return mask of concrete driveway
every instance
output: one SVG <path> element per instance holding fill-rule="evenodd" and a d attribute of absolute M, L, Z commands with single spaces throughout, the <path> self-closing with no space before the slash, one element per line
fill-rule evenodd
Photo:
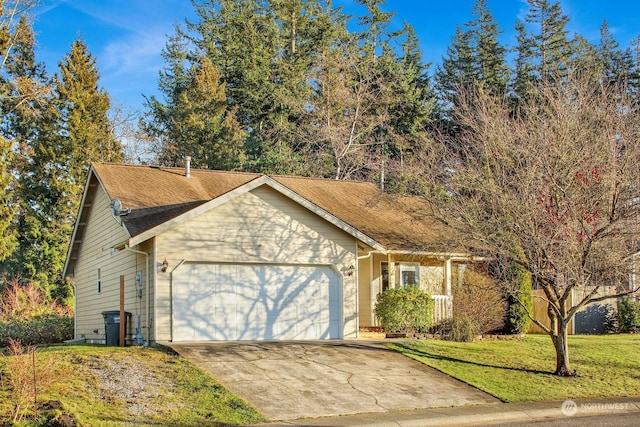
<path fill-rule="evenodd" d="M 164 343 L 205 370 L 230 390 L 242 398 L 271 420 L 291 420 L 300 418 L 343 415 L 370 412 L 476 404 L 499 403 L 497 399 L 420 363 L 386 348 L 380 343 L 362 340 L 332 341 L 311 342 L 243 342 L 221 343 Z"/>

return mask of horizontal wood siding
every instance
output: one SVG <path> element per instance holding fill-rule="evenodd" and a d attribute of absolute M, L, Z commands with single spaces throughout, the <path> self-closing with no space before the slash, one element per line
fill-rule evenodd
<path fill-rule="evenodd" d="M 120 298 L 120 275 L 125 275 L 125 310 L 132 313 L 132 318 L 128 333 L 133 334 L 136 314 L 144 316 L 145 305 L 139 303 L 145 299 L 136 298 L 135 271 L 142 271 L 142 280 L 145 284 L 145 257 L 128 251 L 115 251 L 110 248 L 123 242 L 128 236 L 124 229 L 111 214 L 110 199 L 102 187 L 98 186 L 89 191 L 94 191 L 87 223 L 75 268 L 73 282 L 76 288 L 76 338 L 85 338 L 91 340 L 102 340 L 106 337 L 102 312 L 108 310 L 118 310 Z M 98 268 L 100 269 L 101 281 L 101 293 L 97 291 Z"/>
<path fill-rule="evenodd" d="M 370 326 L 374 325 L 372 310 L 373 306 L 372 302 L 372 298 L 376 298 L 372 294 L 372 286 L 374 281 L 372 277 L 372 272 L 371 257 L 358 261 L 359 311 L 359 326 Z"/>
<path fill-rule="evenodd" d="M 355 248 L 356 242 L 354 238 L 271 188 L 263 185 L 157 236 L 157 250 L 158 264 L 166 259 L 169 265 L 166 273 L 158 272 L 157 336 L 160 341 L 170 339 L 171 321 L 170 272 L 185 261 L 244 263 L 296 264 L 313 265 L 319 264 L 333 266 L 339 274 L 343 275 L 344 337 L 355 337 L 357 330 L 357 294 L 355 277 L 344 274 L 348 266 L 356 263 Z"/>

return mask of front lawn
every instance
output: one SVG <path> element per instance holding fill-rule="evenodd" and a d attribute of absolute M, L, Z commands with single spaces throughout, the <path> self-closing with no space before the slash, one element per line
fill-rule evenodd
<path fill-rule="evenodd" d="M 506 402 L 553 400 L 614 396 L 640 396 L 640 334 L 622 335 L 570 336 L 569 346 L 571 369 L 577 369 L 578 377 L 564 378 L 551 375 L 555 368 L 555 353 L 550 338 L 545 335 L 530 335 L 522 339 L 485 341 L 469 343 L 462 343 L 433 340 L 420 340 L 391 344 L 390 347 L 488 393 Z"/>
<path fill-rule="evenodd" d="M 264 422 L 264 417 L 188 361 L 159 347 L 111 347 L 87 345 L 49 347 L 36 352 L 38 372 L 38 402 L 45 402 L 50 400 L 61 404 L 61 410 L 73 416 L 80 425 L 119 426 L 125 424 L 134 424 L 139 426 L 164 425 L 200 426 L 236 425 Z M 10 393 L 10 378 L 17 375 L 14 363 L 14 373 L 7 369 L 13 355 L 0 358 L 0 426 L 6 421 L 15 408 L 16 396 Z M 30 411 L 33 402 L 31 369 L 23 372 L 26 386 L 26 402 Z M 18 366 L 30 366 L 31 357 L 26 353 L 20 362 Z"/>

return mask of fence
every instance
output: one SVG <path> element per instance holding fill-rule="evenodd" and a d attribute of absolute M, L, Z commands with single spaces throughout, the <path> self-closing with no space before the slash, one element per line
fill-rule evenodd
<path fill-rule="evenodd" d="M 611 311 L 617 309 L 617 301 L 614 299 L 588 304 L 582 308 L 575 316 L 573 321 L 569 325 L 569 334 L 583 334 L 606 333 L 606 323 L 607 317 Z M 547 310 L 548 304 L 543 290 L 533 290 L 533 317 L 548 327 L 550 326 L 550 321 Z M 580 288 L 573 290 L 569 303 L 572 305 L 580 301 L 591 289 Z M 616 288 L 613 286 L 602 286 L 597 295 L 610 295 L 616 293 Z M 545 333 L 545 331 L 532 321 L 528 331 L 529 334 Z"/>

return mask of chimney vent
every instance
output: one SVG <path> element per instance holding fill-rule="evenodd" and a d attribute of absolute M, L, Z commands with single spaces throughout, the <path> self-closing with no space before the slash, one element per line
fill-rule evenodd
<path fill-rule="evenodd" d="M 191 176 L 191 158 L 190 156 L 186 156 L 185 159 L 185 176 L 186 178 L 190 178 Z"/>

